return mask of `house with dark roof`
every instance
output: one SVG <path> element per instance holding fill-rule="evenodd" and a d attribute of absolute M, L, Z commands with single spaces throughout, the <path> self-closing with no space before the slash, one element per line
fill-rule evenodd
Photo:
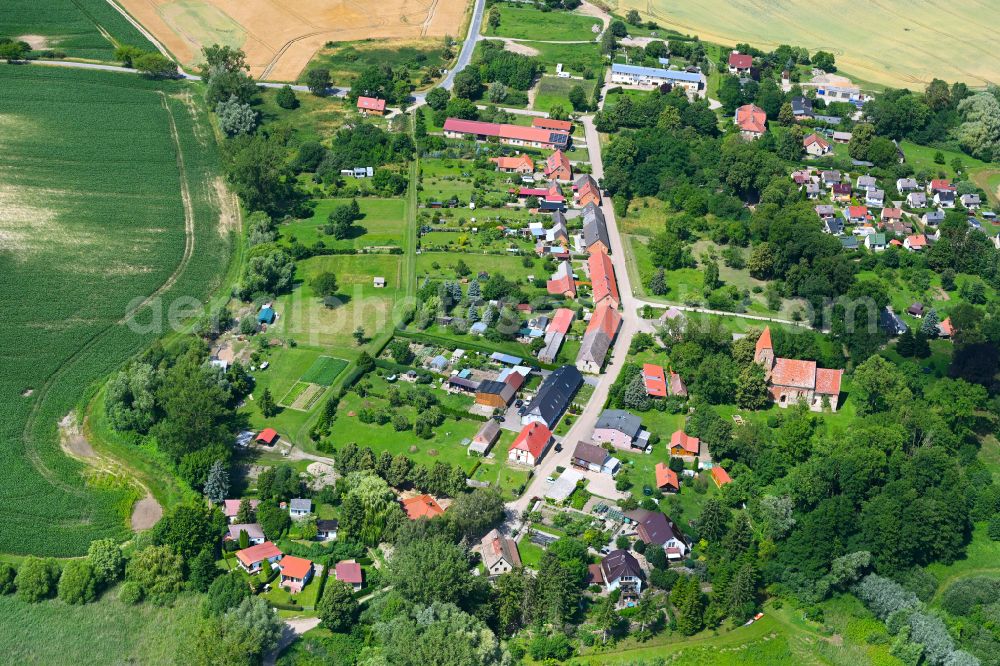
<path fill-rule="evenodd" d="M 493 529 L 481 540 L 481 551 L 484 565 L 490 577 L 494 577 L 509 572 L 522 566 L 516 542 L 500 533 L 497 529 Z"/>
<path fill-rule="evenodd" d="M 811 99 L 803 96 L 796 96 L 791 99 L 790 102 L 793 114 L 797 118 L 813 118 L 813 104 Z"/>
<path fill-rule="evenodd" d="M 339 527 L 339 520 L 335 519 L 320 519 L 316 521 L 317 531 L 317 539 L 323 541 L 336 540 Z"/>
<path fill-rule="evenodd" d="M 830 186 L 831 197 L 833 201 L 840 203 L 846 203 L 850 201 L 852 192 L 850 183 L 837 183 Z"/>
<path fill-rule="evenodd" d="M 775 356 L 769 327 L 765 327 L 755 346 L 755 361 L 764 367 L 768 388 L 774 402 L 781 408 L 802 400 L 814 411 L 821 411 L 826 403 L 833 412 L 837 411 L 843 370 L 819 368 L 815 361 L 788 359 Z"/>
<path fill-rule="evenodd" d="M 258 545 L 264 543 L 266 539 L 263 531 L 260 525 L 256 523 L 238 524 L 234 523 L 229 525 L 227 534 L 224 540 L 239 542 L 241 532 L 245 532 L 248 537 L 248 541 L 250 545 Z"/>
<path fill-rule="evenodd" d="M 891 306 L 887 306 L 879 312 L 879 327 L 883 329 L 890 337 L 896 337 L 905 333 L 908 328 L 906 324 L 902 320 L 893 310 Z"/>
<path fill-rule="evenodd" d="M 517 372 L 508 373 L 504 381 L 494 380 L 481 381 L 476 389 L 476 404 L 502 409 L 507 407 L 515 397 L 517 391 L 523 383 L 524 377 Z"/>
<path fill-rule="evenodd" d="M 906 196 L 906 204 L 911 208 L 925 208 L 927 204 L 926 194 L 921 191 L 911 191 Z"/>
<path fill-rule="evenodd" d="M 607 450 L 600 446 L 586 442 L 581 441 L 577 443 L 572 454 L 571 464 L 576 467 L 595 472 L 600 472 L 610 456 Z"/>
<path fill-rule="evenodd" d="M 690 548 L 690 542 L 673 521 L 659 511 L 651 511 L 644 509 L 637 509 L 624 514 L 628 522 L 635 525 L 637 536 L 648 546 L 659 546 L 665 549 L 668 559 L 684 559 Z"/>
<path fill-rule="evenodd" d="M 595 374 L 599 374 L 609 351 L 621 325 L 622 317 L 609 300 L 603 300 L 595 309 L 582 340 L 580 349 L 576 359 L 576 366 L 580 371 Z"/>
<path fill-rule="evenodd" d="M 643 450 L 648 446 L 649 432 L 643 430 L 641 418 L 625 410 L 613 409 L 606 409 L 600 414 L 591 438 L 597 443 L 609 443 L 622 450 L 630 450 L 634 448 Z"/>
<path fill-rule="evenodd" d="M 608 254 L 611 250 L 610 239 L 605 216 L 602 210 L 598 205 L 592 203 L 585 206 L 582 212 L 584 246 L 588 252 L 593 253 L 599 251 Z"/>
<path fill-rule="evenodd" d="M 635 557 L 628 550 L 618 549 L 611 552 L 602 559 L 601 564 L 602 577 L 607 591 L 611 592 L 617 589 L 620 593 L 620 603 L 634 602 L 641 595 L 645 574 Z"/>
<path fill-rule="evenodd" d="M 824 233 L 840 236 L 844 230 L 844 221 L 838 218 L 829 218 L 824 221 L 824 227 L 823 229 Z"/>
<path fill-rule="evenodd" d="M 954 191 L 946 191 L 942 190 L 934 193 L 934 199 L 933 197 L 934 204 L 940 208 L 950 209 L 955 208 L 956 202 L 956 195 Z"/>
<path fill-rule="evenodd" d="M 538 422 L 533 422 L 524 426 L 509 448 L 508 455 L 509 462 L 532 466 L 536 465 L 546 453 L 552 440 L 552 434 L 550 430 L 545 424 Z"/>
<path fill-rule="evenodd" d="M 525 425 L 535 422 L 542 423 L 553 429 L 583 382 L 583 376 L 577 368 L 571 365 L 564 365 L 549 374 L 542 382 L 533 398 L 522 410 L 521 423 Z"/>
<path fill-rule="evenodd" d="M 922 216 L 922 220 L 923 224 L 931 226 L 936 226 L 942 223 L 945 218 L 945 212 L 942 210 L 932 210 Z"/>

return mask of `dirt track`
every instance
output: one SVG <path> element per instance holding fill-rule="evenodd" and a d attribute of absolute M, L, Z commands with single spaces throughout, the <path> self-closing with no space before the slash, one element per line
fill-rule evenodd
<path fill-rule="evenodd" d="M 117 0 L 122 7 L 157 38 L 188 69 L 198 62 L 201 46 L 219 43 L 242 48 L 246 53 L 251 75 L 262 80 L 295 81 L 316 52 L 328 41 L 458 36 L 468 6 L 466 0 L 385 0 L 374 5 L 356 0 L 187 0 L 182 3 L 175 0 Z"/>

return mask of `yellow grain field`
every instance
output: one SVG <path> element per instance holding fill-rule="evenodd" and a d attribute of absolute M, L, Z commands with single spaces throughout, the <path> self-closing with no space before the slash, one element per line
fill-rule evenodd
<path fill-rule="evenodd" d="M 354 0 L 118 0 L 122 7 L 147 29 L 185 66 L 190 67 L 199 61 L 201 47 L 217 43 L 241 48 L 246 52 L 252 75 L 262 80 L 294 81 L 319 49 L 328 41 L 348 41 L 372 38 L 388 40 L 451 36 L 459 37 L 468 4 L 467 0 L 381 0 L 375 4 Z"/>
<path fill-rule="evenodd" d="M 630 9 L 637 9 L 644 18 L 684 33 L 695 34 L 704 40 L 729 45 L 745 42 L 766 50 L 783 43 L 834 53 L 840 69 L 864 80 L 897 87 L 920 87 L 935 77 L 979 86 L 1000 81 L 1000 59 L 996 55 L 995 45 L 1000 36 L 1000 0 L 954 0 L 947 2 L 918 0 L 612 0 L 617 2 L 616 12 L 623 14 Z"/>

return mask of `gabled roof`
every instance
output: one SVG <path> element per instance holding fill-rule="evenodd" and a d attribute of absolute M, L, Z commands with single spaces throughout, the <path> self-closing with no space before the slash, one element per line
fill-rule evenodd
<path fill-rule="evenodd" d="M 515 568 L 520 568 L 521 562 L 516 542 L 500 533 L 497 529 L 492 529 L 482 540 L 482 554 L 484 563 L 489 570 L 499 561 L 505 561 Z"/>
<path fill-rule="evenodd" d="M 603 252 L 590 253 L 588 264 L 592 287 L 592 298 L 595 303 L 599 303 L 609 297 L 611 302 L 615 307 L 621 302 L 615 272 L 611 258 Z"/>
<path fill-rule="evenodd" d="M 638 436 L 642 429 L 642 425 L 641 418 L 632 414 L 628 411 L 616 409 L 606 409 L 601 414 L 595 426 L 595 429 L 608 429 L 618 431 L 634 439 Z"/>
<path fill-rule="evenodd" d="M 564 132 L 554 131 L 536 127 L 527 127 L 452 118 L 447 118 L 443 127 L 444 131 L 465 134 L 473 134 L 479 136 L 495 136 L 500 138 L 542 143 L 563 146 L 568 143 L 568 134 Z"/>
<path fill-rule="evenodd" d="M 591 194 L 595 196 L 600 200 L 600 190 L 596 180 L 590 174 L 582 174 L 576 181 L 573 186 L 575 193 L 575 198 L 578 200 L 587 194 Z"/>
<path fill-rule="evenodd" d="M 318 532 L 330 532 L 337 531 L 339 527 L 339 520 L 335 519 L 321 519 L 316 521 L 316 524 Z M 490 421 L 494 423 L 496 421 Z"/>
<path fill-rule="evenodd" d="M 304 579 L 312 568 L 313 564 L 310 560 L 289 555 L 284 557 L 279 564 L 281 575 L 296 579 Z"/>
<path fill-rule="evenodd" d="M 547 176 L 560 169 L 571 171 L 571 166 L 568 157 L 560 150 L 555 150 L 546 160 L 546 166 L 544 171 Z"/>
<path fill-rule="evenodd" d="M 686 434 L 683 430 L 677 430 L 672 434 L 670 445 L 671 449 L 679 447 L 693 455 L 697 455 L 700 447 L 700 439 Z"/>
<path fill-rule="evenodd" d="M 581 460 L 596 465 L 603 465 L 609 455 L 607 451 L 602 447 L 591 443 L 581 441 L 577 443 L 571 458 Z"/>
<path fill-rule="evenodd" d="M 717 485 L 720 487 L 732 482 L 732 480 L 728 473 L 719 465 L 714 465 L 711 469 L 711 474 Z"/>
<path fill-rule="evenodd" d="M 606 582 L 611 582 L 619 580 L 624 577 L 644 578 L 644 572 L 635 557 L 628 551 L 622 549 L 618 549 L 611 552 L 602 559 L 601 564 L 601 568 L 603 577 Z"/>
<path fill-rule="evenodd" d="M 369 110 L 384 111 L 386 107 L 386 101 L 382 99 L 363 96 L 359 96 L 357 102 L 357 109 Z"/>
<path fill-rule="evenodd" d="M 701 82 L 704 78 L 703 75 L 696 72 L 689 72 L 682 70 L 668 70 L 660 68 L 655 68 L 617 63 L 612 63 L 612 73 L 618 73 L 655 78 L 660 78 L 691 83 Z"/>
<path fill-rule="evenodd" d="M 227 518 L 231 518 L 237 516 L 242 500 L 240 499 L 225 499 L 223 505 L 223 513 Z M 251 510 L 255 510 L 261 501 L 257 499 L 247 499 L 248 503 Z"/>
<path fill-rule="evenodd" d="M 598 306 L 593 315 L 583 338 L 577 359 L 592 362 L 596 364 L 602 364 L 605 358 L 622 320 L 621 315 L 607 301 Z"/>
<path fill-rule="evenodd" d="M 532 126 L 545 129 L 569 132 L 572 128 L 572 122 L 568 121 L 560 120 L 549 118 L 543 118 L 535 117 L 532 121 Z"/>
<path fill-rule="evenodd" d="M 765 327 L 758 339 L 755 346 L 755 355 L 760 353 L 762 350 L 767 349 L 773 350 L 773 345 L 769 328 L 769 326 L 765 326 Z"/>
<path fill-rule="evenodd" d="M 815 389 L 816 393 L 823 395 L 838 396 L 840 392 L 841 382 L 843 370 L 835 369 L 817 368 L 816 373 L 816 385 Z"/>
<path fill-rule="evenodd" d="M 881 216 L 882 220 L 891 219 L 902 219 L 902 209 L 898 208 L 887 207 L 882 209 Z"/>
<path fill-rule="evenodd" d="M 272 428 L 265 428 L 256 436 L 256 441 L 261 441 L 269 444 L 275 440 L 278 436 L 277 431 Z"/>
<path fill-rule="evenodd" d="M 863 218 L 867 217 L 869 211 L 867 206 L 855 206 L 853 205 L 848 207 L 848 214 L 850 218 Z"/>
<path fill-rule="evenodd" d="M 484 423 L 477 433 L 474 438 L 473 443 L 492 444 L 500 434 L 500 426 L 495 420 L 491 419 Z"/>
<path fill-rule="evenodd" d="M 559 308 L 554 313 L 551 320 L 546 328 L 546 332 L 559 332 L 564 334 L 568 333 L 575 316 L 575 312 L 568 308 Z"/>
<path fill-rule="evenodd" d="M 661 488 L 668 486 L 675 489 L 680 489 L 677 473 L 661 462 L 655 465 L 656 488 Z"/>
<path fill-rule="evenodd" d="M 268 541 L 236 552 L 236 556 L 245 566 L 249 567 L 256 563 L 282 555 L 282 551 L 273 543 Z"/>
<path fill-rule="evenodd" d="M 307 498 L 294 498 L 289 501 L 289 506 L 291 510 L 310 512 L 312 509 L 312 500 Z"/>
<path fill-rule="evenodd" d="M 778 357 L 775 361 L 771 374 L 771 382 L 776 385 L 808 389 L 815 389 L 817 365 L 815 361 L 797 360 Z"/>
<path fill-rule="evenodd" d="M 433 497 L 427 494 L 422 494 L 402 501 L 402 506 L 409 519 L 414 520 L 421 518 L 433 518 L 443 514 L 444 510 L 436 501 Z"/>
<path fill-rule="evenodd" d="M 550 425 L 554 425 L 555 421 L 568 405 L 573 396 L 583 382 L 582 373 L 573 365 L 564 365 L 555 370 L 543 381 L 534 397 L 525 411 L 526 414 L 537 415 Z"/>
<path fill-rule="evenodd" d="M 584 243 L 587 248 L 600 240 L 610 251 L 611 245 L 606 220 L 603 210 L 592 202 L 586 205 L 582 211 Z"/>
<path fill-rule="evenodd" d="M 535 459 L 539 458 L 546 448 L 552 436 L 551 432 L 547 426 L 538 422 L 533 422 L 524 426 L 512 444 L 509 450 L 521 450 L 528 451 Z"/>
<path fill-rule="evenodd" d="M 669 378 L 669 391 L 671 395 L 686 397 L 688 394 L 685 384 L 678 373 L 671 372 Z"/>
<path fill-rule="evenodd" d="M 256 523 L 248 523 L 246 524 L 232 524 L 228 526 L 228 534 L 231 539 L 238 541 L 241 532 L 246 532 L 250 540 L 266 538 L 260 525 Z"/>
<path fill-rule="evenodd" d="M 526 154 L 522 154 L 518 156 L 504 156 L 495 158 L 491 158 L 497 165 L 501 169 L 517 169 L 526 168 L 530 170 L 534 170 L 534 163 L 530 156 Z"/>
<path fill-rule="evenodd" d="M 912 234 L 906 238 L 906 244 L 910 247 L 915 249 L 918 248 L 924 248 L 927 244 L 927 237 L 923 234 Z"/>
<path fill-rule="evenodd" d="M 351 584 L 361 584 L 363 581 L 363 571 L 361 565 L 351 560 L 338 562 L 335 567 L 335 574 L 336 580 Z"/>
<path fill-rule="evenodd" d="M 551 294 L 570 294 L 575 295 L 577 291 L 576 287 L 576 283 L 573 277 L 571 265 L 567 260 L 560 263 L 552 277 L 546 284 L 547 292 Z"/>
<path fill-rule="evenodd" d="M 749 104 L 736 108 L 735 121 L 740 130 L 743 131 L 761 134 L 766 131 L 767 116 L 765 111 L 761 108 L 753 104 Z"/>
<path fill-rule="evenodd" d="M 667 397 L 667 388 L 664 368 L 658 365 L 647 363 L 643 365 L 642 374 L 645 387 L 647 394 L 656 397 Z"/>
<path fill-rule="evenodd" d="M 830 148 L 830 144 L 816 133 L 814 133 L 807 136 L 803 141 L 803 146 L 807 148 L 813 144 L 820 146 L 823 150 L 827 150 Z"/>
<path fill-rule="evenodd" d="M 650 511 L 643 509 L 637 509 L 624 514 L 628 518 L 637 523 L 638 536 L 648 544 L 664 545 L 672 538 L 688 543 L 683 534 L 672 521 L 659 511 Z"/>
<path fill-rule="evenodd" d="M 747 54 L 733 53 L 729 54 L 728 62 L 729 66 L 739 69 L 749 69 L 752 65 L 752 56 Z"/>
<path fill-rule="evenodd" d="M 957 187 L 951 183 L 950 179 L 933 179 L 930 184 L 930 188 L 932 192 L 941 191 L 956 191 Z"/>

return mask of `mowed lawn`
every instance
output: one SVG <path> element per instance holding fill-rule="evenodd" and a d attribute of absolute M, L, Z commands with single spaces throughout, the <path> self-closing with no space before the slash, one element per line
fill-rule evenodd
<path fill-rule="evenodd" d="M 299 345 L 324 346 L 342 356 L 341 350 L 358 349 L 352 333 L 361 326 L 369 338 L 394 324 L 394 306 L 401 291 L 402 259 L 400 255 L 372 254 L 368 255 L 341 255 L 315 256 L 297 263 L 296 278 L 300 281 L 292 293 L 279 297 L 274 305 L 279 318 L 268 330 L 280 337 L 294 339 Z M 328 307 L 312 289 L 311 280 L 322 272 L 331 272 L 336 275 L 339 287 L 336 307 Z M 387 286 L 379 289 L 373 286 L 374 275 L 386 278 Z"/>
<path fill-rule="evenodd" d="M 484 20 L 483 35 L 529 40 L 564 41 L 580 41 L 593 40 L 597 33 L 592 31 L 592 27 L 602 25 L 599 19 L 585 15 L 563 11 L 547 12 L 528 7 L 520 7 L 504 3 L 497 3 L 500 13 L 500 25 L 495 29 L 488 26 Z"/>
<path fill-rule="evenodd" d="M 806 47 L 812 52 L 820 48 L 835 53 L 838 68 L 871 82 L 919 90 L 934 77 L 978 85 L 997 81 L 1000 76 L 1000 62 L 991 49 L 990 41 L 969 36 L 969 26 L 1000 25 L 1000 2 L 951 3 L 945 10 L 933 3 L 914 4 L 905 0 L 886 0 L 876 3 L 860 3 L 855 0 L 831 0 L 822 4 L 806 0 L 789 0 L 762 12 L 756 4 L 710 0 L 694 3 L 683 0 L 623 0 L 616 8 L 620 14 L 636 8 L 644 20 L 654 19 L 662 26 L 697 35 L 704 41 L 732 46 L 738 43 L 748 43 L 767 52 L 780 44 L 791 44 Z M 877 37 L 873 37 L 872 26 L 878 26 Z M 940 52 L 942 57 L 928 56 Z"/>
<path fill-rule="evenodd" d="M 522 256 L 455 252 L 422 252 L 417 258 L 417 276 L 419 281 L 426 277 L 432 280 L 446 279 L 453 280 L 459 278 L 454 269 L 461 260 L 474 272 L 469 278 L 474 278 L 478 272 L 485 271 L 491 275 L 495 273 L 500 274 L 509 280 L 527 283 L 528 276 L 533 275 L 537 284 L 544 286 L 544 282 L 549 277 L 541 266 L 541 262 L 536 259 L 531 267 L 526 267 Z"/>
<path fill-rule="evenodd" d="M 323 227 L 328 224 L 328 216 L 337 206 L 350 204 L 350 199 L 320 199 L 310 217 L 291 222 L 281 227 L 282 237 L 290 242 L 292 238 L 305 245 L 313 245 L 317 240 L 322 240 L 325 246 L 338 249 L 376 247 L 403 247 L 407 223 L 405 199 L 380 199 L 362 198 L 357 200 L 363 217 L 354 223 L 349 238 L 338 240 L 323 232 Z"/>
<path fill-rule="evenodd" d="M 110 73 L 27 66 L 0 68 L 0 216 L 0 301 L 6 307 L 0 330 L 7 351 L 3 359 L 4 381 L 0 383 L 0 438 L 9 454 L 0 473 L 0 501 L 9 508 L 0 524 L 0 552 L 81 555 L 93 538 L 128 534 L 123 494 L 84 487 L 80 465 L 67 458 L 59 448 L 55 424 L 77 405 L 89 387 L 166 331 L 168 308 L 179 296 L 207 297 L 219 284 L 229 256 L 230 236 L 220 233 L 216 186 L 223 186 L 212 127 L 187 84 Z M 192 197 L 194 254 L 185 260 L 185 214 L 181 184 Z M 136 315 L 142 327 L 128 327 L 121 322 L 140 302 L 158 290 L 157 298 Z M 184 156 L 184 172 L 178 170 L 178 150 Z M 176 142 L 171 131 L 171 118 L 177 130 Z"/>
<path fill-rule="evenodd" d="M 277 415 L 266 419 L 260 412 L 258 406 L 261 395 L 265 389 L 269 390 L 276 404 L 291 404 L 293 388 L 307 380 L 303 380 L 322 359 L 329 358 L 322 348 L 299 346 L 293 347 L 273 347 L 265 354 L 270 366 L 266 369 L 253 371 L 256 383 L 252 399 L 247 400 L 242 411 L 248 416 L 250 425 L 255 429 L 273 427 L 283 436 L 295 439 L 298 432 L 307 419 L 307 413 L 286 407 L 280 408 Z M 313 405 L 320 404 L 325 400 L 322 394 Z M 334 359 L 339 364 L 347 363 L 340 359 Z"/>
<path fill-rule="evenodd" d="M 116 45 L 112 39 L 126 45 L 132 45 L 147 51 L 155 50 L 147 39 L 105 0 L 9 0 L 4 0 L 0 17 L 0 35 L 28 41 L 35 50 L 49 49 L 64 53 L 69 57 L 93 60 L 112 61 Z"/>
<path fill-rule="evenodd" d="M 566 113 L 572 112 L 573 108 L 569 100 L 569 93 L 577 85 L 584 87 L 585 93 L 588 87 L 592 87 L 593 83 L 569 78 L 562 78 L 547 75 L 541 77 L 537 84 L 536 95 L 533 104 L 533 109 L 547 112 L 555 106 L 561 106 Z"/>

